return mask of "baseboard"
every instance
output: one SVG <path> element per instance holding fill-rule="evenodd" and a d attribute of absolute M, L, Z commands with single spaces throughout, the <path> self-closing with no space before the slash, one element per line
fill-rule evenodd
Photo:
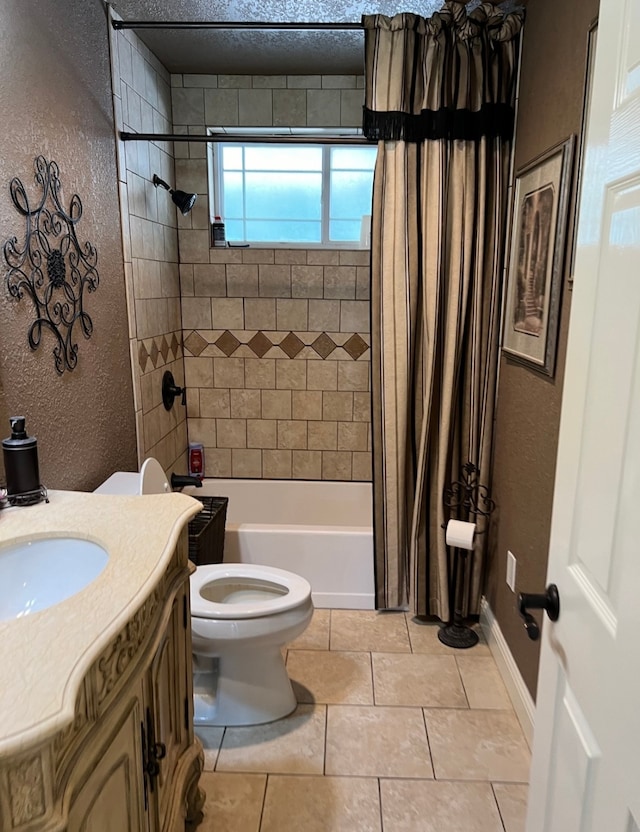
<path fill-rule="evenodd" d="M 480 618 L 481 626 L 508 692 L 530 748 L 532 746 L 535 717 L 535 705 L 532 697 L 524 681 L 498 623 L 487 600 L 484 596 L 481 601 Z"/>

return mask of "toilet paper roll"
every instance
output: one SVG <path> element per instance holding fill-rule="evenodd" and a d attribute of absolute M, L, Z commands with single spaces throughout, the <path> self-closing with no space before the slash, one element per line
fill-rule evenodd
<path fill-rule="evenodd" d="M 447 525 L 445 538 L 447 545 L 467 550 L 473 550 L 474 537 L 476 529 L 476 524 L 457 520 L 450 520 Z"/>

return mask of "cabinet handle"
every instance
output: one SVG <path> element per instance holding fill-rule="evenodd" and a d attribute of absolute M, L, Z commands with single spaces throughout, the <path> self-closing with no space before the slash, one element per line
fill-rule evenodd
<path fill-rule="evenodd" d="M 153 744 L 151 749 L 151 753 L 155 760 L 159 760 L 166 757 L 166 745 L 161 742 L 157 742 Z"/>

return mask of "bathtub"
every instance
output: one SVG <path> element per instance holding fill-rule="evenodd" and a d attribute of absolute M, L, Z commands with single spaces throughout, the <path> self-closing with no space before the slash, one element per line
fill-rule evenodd
<path fill-rule="evenodd" d="M 372 504 L 371 483 L 273 480 L 205 479 L 202 488 L 185 488 L 183 492 L 198 496 L 224 496 L 229 498 L 227 515 L 224 558 L 225 562 L 258 563 L 291 571 L 305 577 L 312 587 L 314 605 L 319 608 L 374 609 Z"/>

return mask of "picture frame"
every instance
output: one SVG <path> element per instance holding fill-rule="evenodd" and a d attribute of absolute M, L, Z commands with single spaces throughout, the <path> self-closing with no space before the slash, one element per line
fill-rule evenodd
<path fill-rule="evenodd" d="M 530 367 L 548 376 L 554 376 L 561 290 L 566 244 L 568 213 L 575 137 L 571 136 L 538 156 L 516 172 L 514 181 L 504 314 L 502 351 L 510 359 Z"/>
<path fill-rule="evenodd" d="M 587 138 L 587 131 L 590 112 L 595 62 L 595 53 L 597 44 L 598 18 L 597 16 L 590 25 L 587 36 L 587 59 L 586 63 L 580 138 L 578 144 L 576 159 L 576 194 L 573 224 L 569 273 L 568 283 L 572 284 L 574 280 L 577 243 L 577 236 L 582 194 L 583 175 L 585 150 Z"/>

